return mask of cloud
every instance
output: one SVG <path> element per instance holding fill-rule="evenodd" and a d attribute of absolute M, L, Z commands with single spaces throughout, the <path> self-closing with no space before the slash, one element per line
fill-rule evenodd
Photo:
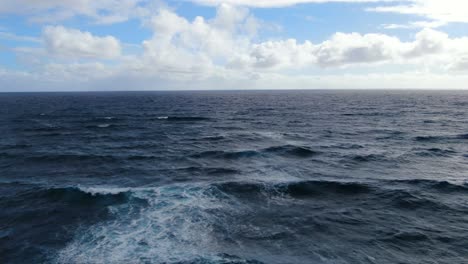
<path fill-rule="evenodd" d="M 31 42 L 40 43 L 41 41 L 41 39 L 36 37 L 24 36 L 18 35 L 10 32 L 4 31 L 0 28 L 0 39 L 4 39 L 8 40 L 24 42 Z"/>
<path fill-rule="evenodd" d="M 448 23 L 444 21 L 415 21 L 405 24 L 382 24 L 383 28 L 388 29 L 409 29 L 428 28 L 438 28 L 447 25 Z"/>
<path fill-rule="evenodd" d="M 66 28 L 62 26 L 47 26 L 43 32 L 43 38 L 47 50 L 51 55 L 71 59 L 80 58 L 103 59 L 109 59 L 118 57 L 121 53 L 121 46 L 119 41 L 115 37 L 109 36 L 101 37 L 95 36 L 88 32 L 83 32 L 79 30 Z"/>
<path fill-rule="evenodd" d="M 363 35 L 356 33 L 347 34 L 343 33 L 336 33 L 331 39 L 320 44 L 316 48 L 317 64 L 323 67 L 341 66 L 351 64 L 358 64 L 382 62 L 390 60 L 395 57 L 396 53 L 398 52 L 395 48 L 401 44 L 397 38 L 381 34 L 369 34 Z"/>
<path fill-rule="evenodd" d="M 216 15 L 212 18 L 196 17 L 190 20 L 167 8 L 161 8 L 145 21 L 144 25 L 154 33 L 141 43 L 141 52 L 125 54 L 118 39 L 112 36 L 96 36 L 91 33 L 61 26 L 48 26 L 44 28 L 40 48 L 16 47 L 18 53 L 40 59 L 28 70 L 16 71 L 0 70 L 0 87 L 19 87 L 28 83 L 42 88 L 57 89 L 86 87 L 90 89 L 102 89 L 108 87 L 119 89 L 200 89 L 223 88 L 356 88 L 374 86 L 369 88 L 391 88 L 426 85 L 426 88 L 442 87 L 443 81 L 452 88 L 461 87 L 466 79 L 458 72 L 467 70 L 468 52 L 468 38 L 452 38 L 445 33 L 432 29 L 424 29 L 415 34 L 411 41 L 404 41 L 394 36 L 383 34 L 362 34 L 354 32 L 337 32 L 324 41 L 315 43 L 309 40 L 301 41 L 294 39 L 261 39 L 257 35 L 264 25 L 245 7 L 223 4 L 217 6 Z M 375 72 L 375 74 L 362 74 L 362 72 Z M 15 86 L 15 77 L 19 83 Z"/>
<path fill-rule="evenodd" d="M 309 40 L 301 44 L 294 39 L 287 39 L 289 40 L 269 41 L 251 45 L 248 50 L 238 56 L 229 62 L 228 66 L 232 68 L 253 68 L 261 70 L 274 69 L 278 69 L 290 67 L 301 67 L 308 64 L 313 63 L 316 59 L 314 55 L 314 46 Z"/>
<path fill-rule="evenodd" d="M 458 58 L 448 66 L 448 69 L 454 71 L 458 71 L 462 72 L 464 71 L 468 71 L 468 54 L 463 57 L 459 58 Z"/>
<path fill-rule="evenodd" d="M 167 68 L 173 69 L 178 68 L 183 71 L 190 71 L 199 72 L 201 68 L 205 69 L 214 67 L 215 64 L 222 65 L 230 58 L 243 53 L 248 49 L 251 44 L 251 39 L 255 36 L 258 25 L 258 21 L 251 15 L 247 9 L 241 8 L 237 8 L 227 5 L 222 5 L 217 8 L 217 15 L 212 19 L 208 20 L 202 17 L 196 17 L 193 21 L 189 21 L 173 12 L 166 9 L 162 9 L 150 20 L 149 25 L 153 30 L 154 34 L 152 38 L 143 42 L 144 53 L 142 61 L 143 63 L 152 65 L 160 69 Z"/>
<path fill-rule="evenodd" d="M 398 38 L 380 34 L 336 33 L 328 40 L 314 45 L 311 41 L 299 43 L 294 39 L 259 42 L 255 42 L 252 33 L 258 29 L 258 23 L 254 30 L 250 30 L 251 22 L 257 20 L 246 9 L 223 4 L 218 7 L 216 17 L 208 21 L 202 17 L 196 17 L 193 21 L 189 21 L 173 12 L 166 9 L 160 10 L 150 21 L 149 26 L 155 31 L 152 39 L 142 42 L 145 52 L 143 61 L 148 64 L 168 67 L 172 69 L 179 67 L 185 71 L 202 67 L 206 68 L 223 67 L 234 70 L 267 70 L 296 69 L 309 66 L 314 66 L 326 68 L 340 67 L 358 64 L 368 64 L 390 62 L 408 57 L 416 57 L 433 52 L 437 45 L 430 42 L 430 33 L 438 39 L 442 36 L 435 31 L 421 31 L 414 43 L 403 43 Z"/>
<path fill-rule="evenodd" d="M 230 89 L 246 87 L 254 89 L 275 88 L 445 88 L 463 88 L 465 77 L 451 73 L 468 70 L 468 38 L 449 38 L 447 34 L 428 28 L 417 33 L 412 41 L 405 42 L 395 37 L 380 34 L 336 33 L 327 40 L 316 44 L 309 41 L 299 42 L 293 39 L 261 42 L 256 43 L 243 29 L 249 13 L 245 13 L 228 23 L 220 23 L 220 16 L 230 16 L 234 14 L 220 8 L 216 17 L 208 21 L 200 17 L 190 21 L 166 9 L 161 10 L 153 17 L 148 25 L 154 30 L 154 36 L 143 43 L 144 52 L 137 56 L 121 56 L 113 66 L 98 62 L 73 63 L 53 62 L 44 64 L 37 72 L 16 74 L 20 78 L 29 80 L 40 86 L 59 89 L 65 86 L 73 88 L 101 89 L 106 86 L 121 90 L 132 89 L 213 89 L 217 88 Z M 362 66 L 375 74 L 343 74 L 335 70 L 340 68 L 355 69 Z M 386 73 L 386 67 L 395 65 L 413 65 L 408 73 Z M 315 68 L 315 74 L 300 74 L 302 69 Z M 4 73 L 5 79 L 12 80 L 13 73 Z M 325 68 L 327 74 L 316 70 Z M 420 73 L 415 69 L 423 69 Z"/>
<path fill-rule="evenodd" d="M 359 3 L 382 2 L 392 2 L 398 0 L 254 0 L 256 1 L 248 0 L 188 0 L 198 4 L 216 6 L 222 4 L 227 4 L 239 6 L 243 6 L 259 8 L 271 8 L 291 6 L 299 4 L 314 3 L 329 3 L 333 2 L 344 3 Z"/>
<path fill-rule="evenodd" d="M 461 0 L 407 0 L 408 4 L 389 5 L 376 7 L 367 9 L 370 11 L 377 12 L 397 13 L 401 14 L 414 15 L 429 18 L 431 23 L 449 23 L 453 22 L 464 23 L 468 23 L 468 2 Z"/>
<path fill-rule="evenodd" d="M 404 55 L 411 58 L 414 57 L 418 57 L 438 53 L 442 53 L 451 40 L 449 38 L 447 34 L 439 31 L 429 29 L 425 29 L 415 34 L 415 41 L 410 44 L 411 48 L 408 52 L 404 53 Z"/>
<path fill-rule="evenodd" d="M 50 68 L 48 74 L 5 70 L 0 68 L 0 85 L 4 91 L 63 91 L 65 88 L 70 91 L 95 90 L 158 90 L 177 89 L 181 90 L 214 89 L 467 89 L 468 75 L 464 74 L 432 73 L 421 71 L 410 71 L 401 73 L 337 74 L 318 74 L 288 75 L 276 73 L 264 73 L 253 75 L 234 75 L 222 73 L 216 73 L 204 79 L 187 79 L 169 80 L 157 75 L 142 75 L 117 69 L 111 70 L 107 69 L 104 76 L 95 76 L 95 72 L 102 70 L 104 65 L 81 64 L 70 68 L 60 64 Z M 85 78 L 78 76 L 77 72 L 84 74 L 90 74 Z M 61 72 L 65 70 L 65 76 Z"/>
<path fill-rule="evenodd" d="M 313 44 L 310 40 L 299 43 L 294 39 L 262 42 L 257 44 L 251 44 L 250 48 L 231 60 L 227 66 L 236 69 L 267 70 L 281 70 L 300 69 L 306 67 L 331 68 L 340 68 L 361 65 L 401 64 L 416 65 L 430 65 L 436 67 L 441 63 L 450 63 L 456 58 L 464 54 L 468 54 L 468 38 L 450 38 L 446 33 L 430 29 L 425 29 L 415 34 L 413 41 L 405 42 L 396 37 L 382 34 L 336 33 L 327 40 L 320 43 Z"/>
<path fill-rule="evenodd" d="M 158 5 L 159 1 L 153 0 L 101 0 L 97 1 L 81 0 L 17 0 L 13 1 L 7 0 L 0 0 L 0 14 L 16 14 L 29 16 L 31 21 L 38 22 L 52 22 L 64 20 L 77 16 L 83 16 L 91 18 L 98 23 L 107 24 L 126 21 L 131 18 L 147 16 L 149 14 L 152 6 Z"/>

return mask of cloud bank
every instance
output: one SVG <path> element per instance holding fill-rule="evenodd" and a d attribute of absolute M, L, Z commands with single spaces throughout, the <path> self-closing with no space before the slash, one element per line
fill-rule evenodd
<path fill-rule="evenodd" d="M 442 31 L 425 27 L 414 34 L 408 41 L 392 35 L 380 33 L 337 32 L 320 42 L 290 38 L 264 39 L 258 38 L 258 33 L 264 30 L 265 24 L 259 19 L 240 1 L 230 1 L 234 4 L 217 4 L 218 1 L 202 0 L 204 4 L 216 4 L 216 15 L 211 18 L 198 16 L 190 20 L 164 5 L 153 6 L 154 10 L 150 13 L 147 1 L 131 0 L 122 1 L 110 0 L 97 3 L 81 0 L 75 1 L 69 6 L 78 6 L 71 15 L 88 14 L 93 22 L 120 15 L 127 19 L 140 10 L 141 23 L 151 32 L 151 36 L 135 46 L 138 52 L 127 52 L 124 43 L 115 36 L 93 34 L 84 30 L 58 25 L 44 25 L 40 37 L 17 36 L 3 32 L 0 37 L 22 40 L 38 43 L 38 47 L 20 46 L 13 50 L 24 66 L 21 70 L 0 68 L 0 86 L 13 90 L 81 90 L 85 89 L 134 90 L 169 89 L 235 89 L 250 88 L 254 89 L 325 88 L 466 88 L 468 67 L 468 37 L 451 37 Z M 37 2 L 22 12 L 36 12 L 41 9 L 57 12 L 65 11 L 66 1 L 49 0 L 41 3 Z M 404 12 L 417 12 L 428 18 L 442 20 L 443 16 L 430 15 L 427 11 L 418 11 L 417 7 L 426 6 L 424 1 L 406 1 L 413 9 Z M 384 7 L 375 7 L 371 12 L 400 12 L 401 0 L 397 6 L 391 1 Z M 256 1 L 259 7 L 298 3 L 303 1 Z M 6 5 L 2 1 L 0 12 L 16 12 L 14 2 Z M 123 7 L 130 7 L 119 13 Z"/>

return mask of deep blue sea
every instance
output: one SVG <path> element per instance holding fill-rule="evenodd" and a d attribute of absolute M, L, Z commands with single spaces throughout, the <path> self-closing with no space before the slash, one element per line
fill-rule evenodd
<path fill-rule="evenodd" d="M 270 263 L 277 264 L 295 263 L 342 264 L 353 263 L 468 264 L 468 92 L 403 91 L 213 91 L 206 92 L 32 93 L 0 93 L 0 263 L 158 263 L 199 264 Z"/>

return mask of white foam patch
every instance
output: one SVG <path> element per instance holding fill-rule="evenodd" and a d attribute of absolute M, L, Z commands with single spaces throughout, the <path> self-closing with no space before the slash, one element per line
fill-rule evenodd
<path fill-rule="evenodd" d="M 213 227 L 215 223 L 221 221 L 214 211 L 237 210 L 243 206 L 238 204 L 231 204 L 233 200 L 228 199 L 208 186 L 180 185 L 172 185 L 158 188 L 79 188 L 84 191 L 93 194 L 118 194 L 124 192 L 131 192 L 133 198 L 146 200 L 148 204 L 143 205 L 134 201 L 118 206 L 113 206 L 109 208 L 115 218 L 78 231 L 74 240 L 58 253 L 56 263 L 168 263 L 188 261 L 193 261 L 200 258 L 207 259 L 218 258 L 219 248 L 213 235 Z"/>
<path fill-rule="evenodd" d="M 78 187 L 81 191 L 94 195 L 105 195 L 109 194 L 114 195 L 122 193 L 124 193 L 132 191 L 132 188 L 127 188 L 107 187 Z"/>

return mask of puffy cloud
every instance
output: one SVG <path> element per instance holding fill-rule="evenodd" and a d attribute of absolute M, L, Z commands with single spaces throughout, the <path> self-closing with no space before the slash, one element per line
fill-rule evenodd
<path fill-rule="evenodd" d="M 320 44 L 316 48 L 317 64 L 323 67 L 343 66 L 349 64 L 354 64 L 371 63 L 387 61 L 393 59 L 398 51 L 396 50 L 401 44 L 397 38 L 381 34 L 369 34 L 363 35 L 356 33 L 347 34 L 343 33 L 336 33 L 331 39 Z"/>
<path fill-rule="evenodd" d="M 415 38 L 415 42 L 411 43 L 411 48 L 405 55 L 412 57 L 416 57 L 438 53 L 442 52 L 447 44 L 450 42 L 448 35 L 442 32 L 429 29 L 425 29 L 416 34 Z"/>
<path fill-rule="evenodd" d="M 383 34 L 336 33 L 323 42 L 315 43 L 308 41 L 300 42 L 294 39 L 262 40 L 255 36 L 262 24 L 246 8 L 223 4 L 218 6 L 216 16 L 211 19 L 200 17 L 189 20 L 168 9 L 162 8 L 146 21 L 145 25 L 153 31 L 153 35 L 141 44 L 142 52 L 131 55 L 121 55 L 121 43 L 112 36 L 95 36 L 88 32 L 56 26 L 45 28 L 43 32 L 44 49 L 17 48 L 18 52 L 36 57 L 41 56 L 46 58 L 34 64 L 34 69 L 29 72 L 0 72 L 0 84 L 14 80 L 15 76 L 23 82 L 33 82 L 39 87 L 77 87 L 96 87 L 112 87 L 116 89 L 130 89 L 169 88 L 173 89 L 204 88 L 235 88 L 245 87 L 254 88 L 371 88 L 381 87 L 394 88 L 420 85 L 429 88 L 443 88 L 442 83 L 453 88 L 461 87 L 466 78 L 455 72 L 467 70 L 468 38 L 452 38 L 442 32 L 431 29 L 424 29 L 417 33 L 411 41 L 403 41 L 396 37 Z M 113 58 L 112 65 L 101 60 Z M 361 70 L 361 74 L 341 74 L 345 72 L 357 72 Z M 414 71 L 423 68 L 423 73 Z M 363 71 L 376 74 L 362 74 Z"/>
<path fill-rule="evenodd" d="M 309 66 L 328 68 L 344 67 L 355 65 L 386 64 L 415 64 L 426 65 L 433 62 L 435 68 L 442 62 L 449 63 L 462 54 L 468 54 L 468 38 L 450 38 L 446 33 L 430 29 L 424 29 L 416 34 L 413 41 L 404 42 L 397 38 L 383 34 L 335 33 L 329 40 L 315 44 L 309 41 L 298 43 L 293 39 L 288 40 L 270 41 L 251 45 L 249 50 L 230 61 L 228 67 L 261 70 L 296 69 Z"/>
<path fill-rule="evenodd" d="M 299 43 L 296 39 L 256 42 L 249 29 L 249 21 L 256 19 L 244 8 L 220 5 L 214 18 L 209 20 L 197 16 L 192 22 L 167 9 L 162 9 L 150 19 L 147 24 L 154 32 L 153 37 L 142 43 L 143 55 L 130 57 L 121 62 L 130 71 L 145 74 L 157 74 L 171 79 L 186 78 L 206 78 L 216 72 L 237 72 L 241 74 L 248 72 L 276 72 L 298 70 L 310 67 L 331 69 L 361 65 L 418 65 L 441 70 L 449 70 L 461 67 L 452 65 L 455 59 L 468 55 L 468 38 L 451 38 L 445 33 L 431 29 L 424 29 L 416 34 L 413 41 L 405 42 L 395 37 L 383 34 L 337 33 L 321 43 L 306 41 Z M 47 27 L 44 31 L 44 37 L 47 49 L 50 53 L 60 57 L 91 58 L 114 58 L 120 54 L 120 44 L 114 37 L 96 37 L 87 32 L 59 27 Z"/>
<path fill-rule="evenodd" d="M 392 63 L 400 63 L 414 59 L 444 52 L 446 47 L 452 40 L 444 33 L 434 30 L 426 29 L 416 34 L 414 42 L 402 42 L 398 38 L 382 34 L 336 33 L 329 40 L 315 44 L 309 41 L 299 43 L 294 39 L 259 42 L 255 42 L 247 29 L 249 20 L 256 20 L 246 9 L 223 4 L 219 6 L 216 17 L 210 20 L 197 16 L 192 22 L 166 9 L 162 9 L 151 19 L 149 24 L 155 32 L 153 38 L 144 42 L 145 54 L 143 61 L 147 64 L 152 64 L 153 68 L 162 67 L 187 71 L 203 68 L 210 69 L 217 67 L 223 67 L 233 70 L 270 70 L 297 69 L 310 66 L 316 66 L 326 68 L 341 67 L 359 64 Z"/>
<path fill-rule="evenodd" d="M 241 54 L 248 50 L 251 44 L 250 40 L 256 31 L 252 29 L 252 24 L 255 18 L 251 16 L 247 9 L 239 8 L 234 8 L 228 5 L 220 5 L 217 10 L 217 15 L 212 20 L 207 20 L 202 17 L 196 17 L 193 21 L 189 21 L 173 12 L 166 9 L 162 9 L 151 19 L 149 24 L 154 31 L 154 36 L 150 39 L 143 42 L 144 51 L 143 62 L 152 65 L 153 68 L 179 68 L 185 71 L 199 71 L 200 68 L 206 69 L 214 67 L 215 64 L 222 65 L 231 57 Z"/>
<path fill-rule="evenodd" d="M 287 39 L 289 40 L 269 41 L 257 44 L 252 44 L 247 52 L 233 59 L 229 62 L 228 66 L 232 68 L 245 68 L 250 67 L 258 69 L 280 69 L 290 67 L 300 67 L 315 62 L 316 59 L 313 53 L 314 51 L 314 45 L 309 41 L 307 41 L 302 44 L 297 43 L 296 39 Z"/>
<path fill-rule="evenodd" d="M 95 36 L 88 32 L 83 32 L 79 30 L 66 28 L 62 26 L 47 26 L 43 32 L 43 38 L 48 52 L 55 56 L 66 58 L 84 58 L 107 59 L 118 57 L 121 52 L 120 42 L 115 38 L 111 36 L 100 37 Z"/>

